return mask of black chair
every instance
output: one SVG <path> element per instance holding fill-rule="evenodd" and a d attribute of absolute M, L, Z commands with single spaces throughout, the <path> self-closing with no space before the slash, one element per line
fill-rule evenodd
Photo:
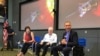
<path fill-rule="evenodd" d="M 84 50 L 84 49 L 86 45 L 86 39 L 84 38 L 79 38 L 78 41 L 78 46 L 75 46 L 74 50 L 73 48 L 73 56 L 84 56 L 85 55 Z"/>

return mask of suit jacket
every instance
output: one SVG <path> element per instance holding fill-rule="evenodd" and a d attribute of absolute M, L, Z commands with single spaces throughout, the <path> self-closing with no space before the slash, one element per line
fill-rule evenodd
<path fill-rule="evenodd" d="M 67 45 L 68 47 L 77 46 L 78 44 L 78 36 L 77 32 L 76 32 L 72 30 L 70 32 L 69 39 Z M 64 32 L 63 35 L 63 38 L 61 39 L 65 39 L 64 35 L 65 36 L 67 32 Z"/>

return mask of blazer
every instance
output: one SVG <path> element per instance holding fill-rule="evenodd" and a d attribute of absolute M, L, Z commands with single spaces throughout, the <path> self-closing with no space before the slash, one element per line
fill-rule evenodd
<path fill-rule="evenodd" d="M 77 46 L 78 44 L 78 36 L 77 32 L 76 32 L 72 30 L 70 32 L 69 39 L 67 45 L 69 47 Z M 65 39 L 64 35 L 65 36 L 67 32 L 64 32 L 63 35 L 63 38 L 61 39 Z"/>

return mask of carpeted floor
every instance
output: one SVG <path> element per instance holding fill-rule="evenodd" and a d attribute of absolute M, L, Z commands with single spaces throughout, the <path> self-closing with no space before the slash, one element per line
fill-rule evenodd
<path fill-rule="evenodd" d="M 8 50 L 2 50 L 4 51 L 0 51 L 0 56 L 17 56 L 15 55 L 19 52 L 17 50 L 9 51 L 11 50 L 6 51 Z M 27 52 L 26 56 L 32 56 L 32 54 L 28 53 Z"/>
<path fill-rule="evenodd" d="M 0 51 L 0 56 L 16 56 L 17 53 L 18 55 L 19 50 L 17 49 L 12 50 L 14 51 L 6 50 Z M 33 52 L 31 52 L 33 51 L 29 49 L 25 56 L 35 56 Z M 48 52 L 46 56 L 50 56 L 50 52 Z"/>

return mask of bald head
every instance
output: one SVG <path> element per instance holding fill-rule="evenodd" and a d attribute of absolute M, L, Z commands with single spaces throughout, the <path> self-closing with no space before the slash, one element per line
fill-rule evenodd
<path fill-rule="evenodd" d="M 53 27 L 49 27 L 48 29 L 48 33 L 51 35 L 53 32 Z"/>

